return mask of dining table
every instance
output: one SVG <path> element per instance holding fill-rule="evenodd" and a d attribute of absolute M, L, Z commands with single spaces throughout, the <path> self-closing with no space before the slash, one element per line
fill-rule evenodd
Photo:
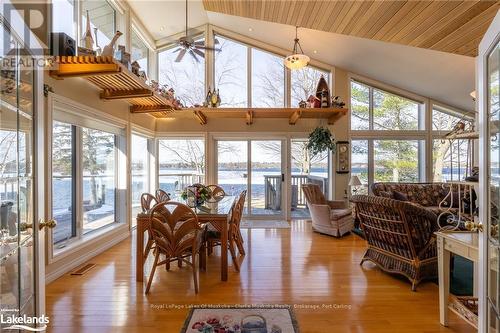
<path fill-rule="evenodd" d="M 221 281 L 227 281 L 228 277 L 228 256 L 227 252 L 228 246 L 228 217 L 233 203 L 238 197 L 227 195 L 215 202 L 206 202 L 203 204 L 192 208 L 196 214 L 200 223 L 210 223 L 215 229 L 221 233 Z M 150 216 L 149 212 L 142 212 L 137 215 L 136 264 L 136 281 L 140 282 L 144 281 L 144 265 L 146 260 L 144 247 L 145 233 L 148 231 L 150 223 Z M 186 200 L 174 195 L 170 201 L 186 204 Z"/>

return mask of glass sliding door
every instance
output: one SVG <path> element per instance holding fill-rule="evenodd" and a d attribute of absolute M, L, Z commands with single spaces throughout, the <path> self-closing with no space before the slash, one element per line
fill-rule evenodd
<path fill-rule="evenodd" d="M 202 138 L 171 138 L 159 140 L 158 155 L 158 165 L 159 187 L 167 192 L 172 194 L 179 193 L 186 187 L 195 183 L 199 183 L 203 184 L 205 181 L 205 140 Z"/>
<path fill-rule="evenodd" d="M 247 200 L 245 210 L 245 215 L 263 217 L 267 216 L 278 217 L 283 217 L 285 209 L 284 202 L 284 174 L 282 170 L 282 149 L 285 140 L 261 140 L 238 139 L 234 140 L 220 140 L 216 141 L 217 159 L 217 168 L 216 175 L 218 184 L 223 187 L 226 193 L 230 195 L 236 195 L 247 189 Z"/>
<path fill-rule="evenodd" d="M 136 134 L 132 134 L 131 143 L 131 183 L 132 205 L 132 226 L 136 226 L 136 217 L 139 212 L 141 212 L 141 205 L 140 200 L 142 193 L 149 192 L 149 169 L 150 171 L 149 159 L 148 138 Z"/>
<path fill-rule="evenodd" d="M 308 183 L 313 183 L 319 185 L 326 198 L 328 198 L 328 171 L 329 167 L 328 158 L 329 154 L 326 151 L 315 156 L 312 156 L 307 148 L 308 139 L 292 139 L 291 142 L 291 195 L 289 199 L 291 206 L 291 218 L 309 218 L 309 212 L 306 203 L 305 197 L 302 191 L 302 185 Z"/>
<path fill-rule="evenodd" d="M 252 215 L 282 215 L 284 210 L 283 205 L 283 196 L 284 174 L 282 170 L 282 152 L 283 140 L 251 140 L 251 163 L 250 178 L 251 182 L 250 205 L 251 209 L 250 211 Z"/>

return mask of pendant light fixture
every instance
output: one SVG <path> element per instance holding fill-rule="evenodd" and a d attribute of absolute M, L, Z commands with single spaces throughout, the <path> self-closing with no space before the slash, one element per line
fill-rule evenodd
<path fill-rule="evenodd" d="M 294 41 L 293 54 L 286 57 L 284 61 L 285 66 L 291 70 L 303 68 L 309 64 L 310 58 L 306 55 L 304 53 L 301 47 L 298 37 L 298 26 L 296 26 L 296 35 Z"/>

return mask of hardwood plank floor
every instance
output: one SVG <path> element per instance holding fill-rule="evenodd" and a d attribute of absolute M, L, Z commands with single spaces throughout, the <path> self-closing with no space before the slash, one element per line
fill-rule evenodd
<path fill-rule="evenodd" d="M 208 260 L 208 271 L 200 273 L 200 294 L 194 294 L 191 271 L 186 267 L 179 269 L 174 264 L 171 271 L 158 270 L 149 295 L 145 297 L 142 285 L 136 283 L 134 273 L 135 235 L 90 261 L 98 265 L 83 276 L 65 275 L 47 286 L 47 312 L 51 319 L 48 332 L 168 332 L 179 332 L 191 304 L 289 304 L 293 305 L 302 332 L 362 332 L 379 333 L 396 332 L 421 333 L 444 332 L 477 332 L 473 328 L 454 315 L 450 313 L 450 328 L 439 325 L 438 298 L 438 286 L 432 282 L 424 282 L 412 293 L 410 285 L 406 280 L 384 273 L 369 262 L 360 267 L 359 262 L 366 248 L 365 241 L 354 234 L 338 239 L 312 232 L 310 222 L 293 220 L 291 229 L 254 229 L 243 232 L 247 254 L 242 263 L 239 275 L 230 267 L 228 283 L 220 282 L 219 259 L 217 250 Z"/>

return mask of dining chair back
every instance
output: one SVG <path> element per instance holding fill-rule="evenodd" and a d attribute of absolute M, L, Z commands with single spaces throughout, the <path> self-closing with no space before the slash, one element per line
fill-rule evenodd
<path fill-rule="evenodd" d="M 213 202 L 217 202 L 224 198 L 226 194 L 224 190 L 221 186 L 217 185 L 207 185 L 206 187 L 210 190 L 211 196 L 210 200 L 209 201 Z"/>
<path fill-rule="evenodd" d="M 143 193 L 140 198 L 141 204 L 142 213 L 146 213 L 155 206 L 158 202 L 156 197 L 149 193 Z"/>
<path fill-rule="evenodd" d="M 157 189 L 156 192 L 156 198 L 158 202 L 170 201 L 170 195 L 168 193 L 161 189 Z"/>
<path fill-rule="evenodd" d="M 198 263 L 205 264 L 204 258 L 200 261 L 199 255 L 205 255 L 203 238 L 205 227 L 200 224 L 197 216 L 193 210 L 187 206 L 181 203 L 170 201 L 157 203 L 150 213 L 150 230 L 155 247 L 155 257 L 153 266 L 146 289 L 146 295 L 149 291 L 156 268 L 156 267 L 165 264 L 168 270 L 171 261 L 182 261 L 192 266 L 195 291 L 198 294 Z M 159 263 L 160 254 L 164 255 L 166 259 Z M 191 261 L 186 260 L 187 257 L 191 257 Z"/>

